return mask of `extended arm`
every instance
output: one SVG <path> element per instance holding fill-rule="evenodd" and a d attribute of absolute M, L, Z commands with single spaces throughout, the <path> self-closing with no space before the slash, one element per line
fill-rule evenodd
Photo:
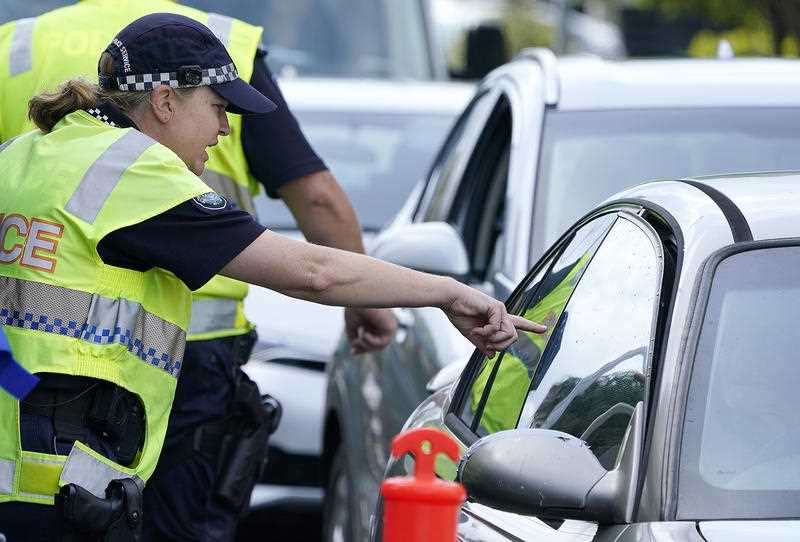
<path fill-rule="evenodd" d="M 221 274 L 247 282 L 270 288 L 291 296 L 324 304 L 360 307 L 433 306 L 443 309 L 456 327 L 477 347 L 488 353 L 505 348 L 516 339 L 516 328 L 541 333 L 545 328 L 517 316 L 508 315 L 502 303 L 454 280 L 418 272 L 358 254 L 295 241 L 268 231 L 258 238 L 223 269 Z"/>
<path fill-rule="evenodd" d="M 360 226 L 354 210 L 348 198 L 330 171 L 322 170 L 294 180 L 283 185 L 278 189 L 278 193 L 291 211 L 306 239 L 313 243 L 359 253 L 364 253 Z M 362 308 L 349 307 L 345 311 L 345 330 L 354 352 L 359 353 L 381 349 L 388 345 L 396 331 L 397 323 L 390 311 L 382 309 Z"/>

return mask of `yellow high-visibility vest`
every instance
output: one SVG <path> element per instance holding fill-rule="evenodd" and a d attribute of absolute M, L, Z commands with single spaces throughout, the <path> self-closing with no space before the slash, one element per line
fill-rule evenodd
<path fill-rule="evenodd" d="M 108 478 L 137 477 L 145 481 L 154 471 L 161 449 L 184 351 L 191 310 L 191 295 L 186 285 L 170 272 L 156 268 L 143 272 L 106 265 L 97 253 L 97 244 L 109 233 L 146 220 L 209 190 L 173 152 L 137 130 L 114 128 L 79 110 L 64 117 L 49 134 L 32 130 L 0 146 L 0 298 L 0 316 L 17 361 L 32 373 L 53 373 L 89 377 L 112 382 L 138 396 L 144 407 L 146 421 L 144 446 L 132 465 L 124 468 L 77 442 L 69 457 L 20 450 L 19 403 L 10 394 L 0 393 L 0 502 L 14 500 L 51 505 L 60 485 L 74 483 L 90 488 Z"/>

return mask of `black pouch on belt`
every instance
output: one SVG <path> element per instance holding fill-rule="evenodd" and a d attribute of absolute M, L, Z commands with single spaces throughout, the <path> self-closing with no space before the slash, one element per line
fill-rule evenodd
<path fill-rule="evenodd" d="M 233 404 L 236 413 L 230 421 L 232 428 L 231 432 L 224 437 L 219 457 L 218 480 L 214 493 L 216 498 L 227 507 L 237 512 L 243 511 L 248 501 L 253 488 L 262 471 L 266 461 L 269 436 L 277 429 L 281 415 L 280 403 L 270 396 L 261 396 L 256 384 L 246 378 L 241 380 L 236 388 Z"/>
<path fill-rule="evenodd" d="M 89 425 L 96 431 L 100 432 L 116 456 L 115 461 L 122 465 L 128 465 L 132 463 L 137 453 L 143 445 L 145 433 L 145 414 L 143 405 L 136 395 L 122 388 L 111 383 L 102 383 L 96 392 L 88 417 Z"/>

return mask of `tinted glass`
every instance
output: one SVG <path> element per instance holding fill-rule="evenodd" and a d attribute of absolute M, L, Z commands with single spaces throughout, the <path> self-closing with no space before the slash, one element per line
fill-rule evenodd
<path fill-rule="evenodd" d="M 435 153 L 453 121 L 450 115 L 418 114 L 409 115 L 365 113 L 295 111 L 304 132 L 315 149 L 335 175 L 352 202 L 363 227 L 368 230 L 377 230 L 391 220 L 403 204 L 417 181 L 425 176 Z M 260 221 L 271 228 L 297 228 L 291 213 L 282 202 L 261 196 L 256 203 Z"/>
<path fill-rule="evenodd" d="M 522 315 L 529 320 L 545 323 L 549 330 L 544 334 L 520 332 L 518 340 L 499 356 L 481 361 L 481 367 L 472 385 L 462 415 L 465 423 L 473 425 L 476 433 L 481 436 L 499 431 L 516 427 L 521 408 L 546 345 L 557 328 L 556 323 L 605 233 L 614 221 L 616 215 L 605 215 L 578 230 L 556 261 L 543 264 L 520 295 L 518 301 L 510 307 L 511 312 Z M 480 412 L 480 424 L 475 425 L 474 417 Z"/>
<path fill-rule="evenodd" d="M 548 111 L 546 115 L 536 199 L 537 222 L 534 228 L 537 246 L 547 247 L 572 223 L 613 193 L 648 180 L 748 171 L 800 170 L 800 155 L 796 151 L 800 143 L 800 132 L 796 128 L 800 120 L 800 110 L 779 108 L 730 108 L 714 109 L 600 111 Z"/>
<path fill-rule="evenodd" d="M 595 255 L 563 311 L 532 380 L 531 386 L 520 420 L 520 425 L 563 431 L 586 441 L 605 468 L 612 468 L 623 436 L 634 407 L 644 399 L 644 371 L 649 348 L 661 277 L 656 250 L 650 237 L 639 227 L 628 220 L 620 219 L 614 225 Z"/>
<path fill-rule="evenodd" d="M 682 518 L 800 518 L 800 424 L 797 413 L 800 388 L 800 357 L 798 353 L 797 324 L 800 313 L 800 247 L 782 247 L 750 251 L 730 256 L 721 262 L 715 272 L 695 357 L 685 419 L 680 473 L 678 514 Z"/>

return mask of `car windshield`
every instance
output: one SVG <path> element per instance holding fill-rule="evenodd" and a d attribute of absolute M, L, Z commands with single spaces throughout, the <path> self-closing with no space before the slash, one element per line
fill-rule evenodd
<path fill-rule="evenodd" d="M 800 132 L 797 128 L 800 117 L 800 109 L 774 108 L 717 108 L 707 109 L 617 110 L 611 111 L 551 111 L 547 114 L 537 186 L 534 234 L 537 254 L 553 243 L 564 230 L 596 205 L 616 192 L 645 181 L 738 172 L 800 170 Z"/>
<path fill-rule="evenodd" d="M 188 0 L 181 3 L 206 11 L 222 13 L 265 28 L 263 40 L 269 52 L 268 60 L 273 72 L 284 76 L 291 74 L 340 77 L 430 79 L 433 75 L 427 51 L 427 39 L 422 3 L 417 1 L 373 0 L 238 0 L 221 4 L 216 0 Z"/>
<path fill-rule="evenodd" d="M 797 416 L 800 370 L 797 339 L 797 324 L 800 312 L 800 246 L 785 246 L 746 251 L 727 257 L 716 267 L 695 355 L 685 417 L 680 471 L 678 519 L 768 518 L 800 518 L 800 423 Z"/>
<path fill-rule="evenodd" d="M 317 112 L 294 109 L 295 114 L 311 144 L 334 174 L 349 197 L 365 230 L 376 231 L 390 221 L 402 206 L 413 187 L 426 173 L 435 153 L 453 121 L 451 115 L 427 113 L 407 114 L 363 112 Z M 293 229 L 297 227 L 293 217 L 282 202 L 261 196 L 255 201 L 260 222 L 273 229 Z"/>

